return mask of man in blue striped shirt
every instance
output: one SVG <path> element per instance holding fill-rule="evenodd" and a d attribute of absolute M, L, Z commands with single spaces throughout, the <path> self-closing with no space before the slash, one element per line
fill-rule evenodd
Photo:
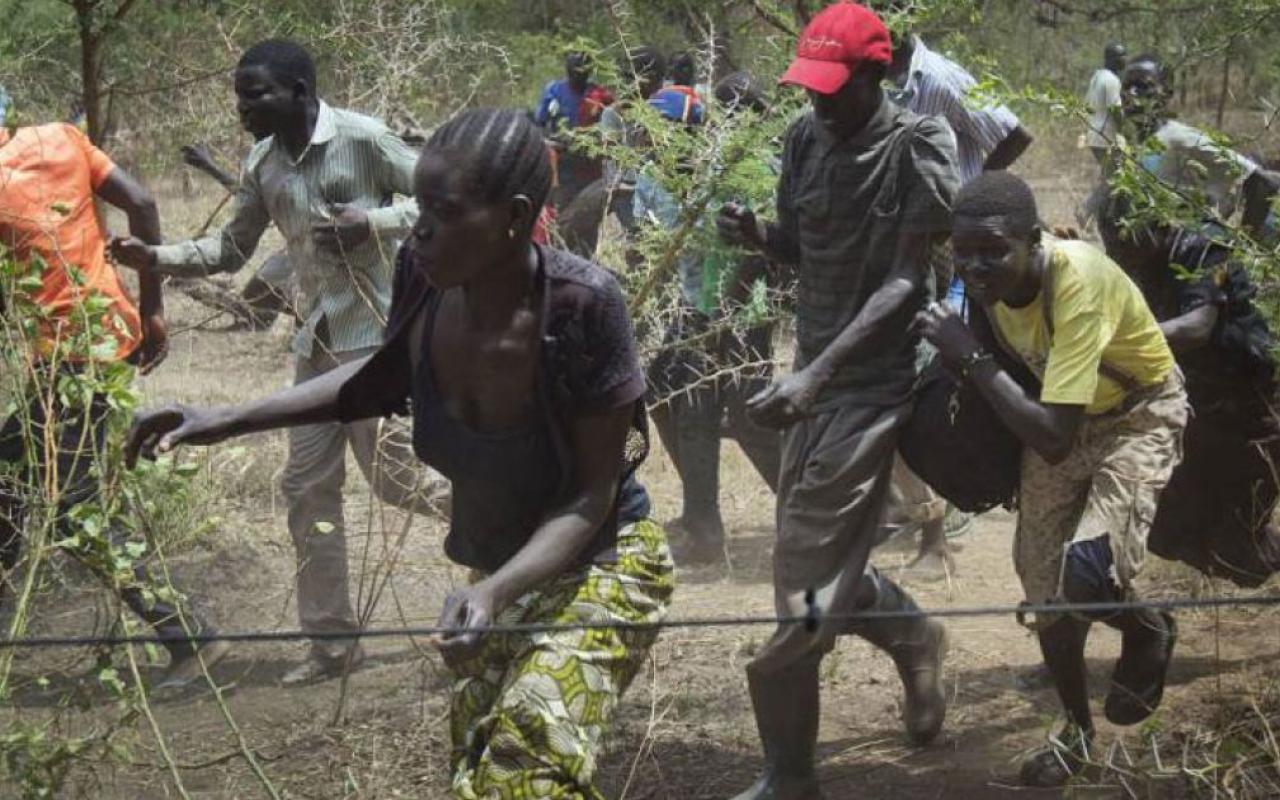
<path fill-rule="evenodd" d="M 985 171 L 1007 169 L 1027 148 L 1034 139 L 1006 106 L 977 106 L 969 95 L 978 83 L 967 70 L 946 57 L 928 48 L 916 34 L 899 34 L 894 37 L 893 60 L 888 71 L 889 79 L 899 88 L 890 95 L 900 105 L 921 116 L 936 116 L 944 119 L 955 135 L 957 155 L 956 170 L 961 186 Z M 942 576 L 952 567 L 945 543 L 943 515 L 947 505 L 900 461 L 895 466 L 886 534 L 922 526 L 922 543 L 916 565 L 925 576 Z M 947 303 L 957 308 L 963 308 L 964 284 L 957 278 L 952 281 L 946 296 Z M 955 528 L 962 530 L 967 527 L 967 515 L 954 516 Z"/>
<path fill-rule="evenodd" d="M 899 89 L 891 95 L 897 102 L 918 115 L 943 117 L 956 135 L 958 156 L 957 170 L 962 186 L 984 171 L 1006 169 L 1016 161 L 1033 141 L 1033 137 L 1006 106 L 974 106 L 968 95 L 978 83 L 964 68 L 942 55 L 927 48 L 917 35 L 906 35 L 896 40 L 889 78 Z"/>
<path fill-rule="evenodd" d="M 286 240 L 287 252 L 299 284 L 301 328 L 294 341 L 296 384 L 371 354 L 381 343 L 391 296 L 392 261 L 398 245 L 418 217 L 413 199 L 395 201 L 396 194 L 410 197 L 417 153 L 375 119 L 328 106 L 315 95 L 315 67 L 306 49 L 291 41 L 267 40 L 247 50 L 234 75 L 239 114 L 245 129 L 271 132 L 250 151 L 238 189 L 234 216 L 220 232 L 199 240 L 151 247 L 134 238 L 115 242 L 112 249 L 119 262 L 136 267 L 153 266 L 161 274 L 186 277 L 238 270 L 249 260 L 266 228 L 273 222 Z M 379 498 L 396 505 L 426 510 L 428 496 L 404 431 L 385 431 L 377 420 L 346 424 L 333 423 L 292 428 L 282 486 L 288 505 L 288 525 L 298 555 L 297 600 L 302 629 L 325 634 L 355 632 L 360 628 L 349 597 L 342 500 L 347 444 Z M 313 640 L 310 659 L 284 676 L 286 686 L 334 676 L 362 660 L 363 653 L 354 639 Z"/>

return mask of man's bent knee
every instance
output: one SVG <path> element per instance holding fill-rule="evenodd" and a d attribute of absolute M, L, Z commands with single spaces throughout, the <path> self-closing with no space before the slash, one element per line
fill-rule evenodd
<path fill-rule="evenodd" d="M 1085 604 L 1118 602 L 1125 599 L 1125 594 L 1118 582 L 1113 555 L 1108 535 L 1097 538 L 1074 542 L 1068 546 L 1063 567 L 1062 596 L 1067 602 Z M 1078 615 L 1091 620 L 1100 620 L 1112 615 L 1115 611 L 1092 611 Z"/>

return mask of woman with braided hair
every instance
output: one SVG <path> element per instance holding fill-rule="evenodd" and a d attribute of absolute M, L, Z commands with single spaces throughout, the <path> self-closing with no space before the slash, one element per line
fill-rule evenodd
<path fill-rule="evenodd" d="M 604 728 L 655 638 L 655 632 L 604 628 L 533 633 L 487 632 L 491 626 L 651 623 L 663 618 L 673 589 L 673 567 L 662 529 L 648 519 L 649 500 L 633 474 L 648 450 L 643 402 L 645 383 L 622 293 L 611 275 L 585 260 L 533 243 L 531 233 L 551 187 L 551 170 L 540 132 L 520 111 L 483 109 L 464 112 L 439 128 L 424 148 L 414 175 L 420 217 L 397 259 L 392 306 L 384 345 L 374 355 L 256 402 L 218 410 L 173 406 L 143 414 L 130 438 L 130 458 L 282 426 L 412 413 L 416 454 L 453 480 L 452 525 L 444 547 L 451 560 L 474 571 L 475 581 L 447 597 L 439 624 L 454 629 L 434 642 L 455 675 L 451 706 L 453 793 L 460 798 L 599 798 L 591 783 Z"/>

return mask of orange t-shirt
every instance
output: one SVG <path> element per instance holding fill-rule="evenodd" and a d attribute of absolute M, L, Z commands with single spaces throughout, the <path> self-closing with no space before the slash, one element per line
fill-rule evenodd
<path fill-rule="evenodd" d="M 113 162 L 73 125 L 60 123 L 21 128 L 13 135 L 0 128 L 0 245 L 9 248 L 21 262 L 38 255 L 46 264 L 35 300 L 51 311 L 55 323 L 44 331 L 46 347 L 74 325 L 74 310 L 86 295 L 97 292 L 113 301 L 106 325 L 118 342 L 117 357 L 125 358 L 139 346 L 142 336 L 140 313 L 113 266 L 106 262 L 106 240 L 95 209 L 94 194 L 116 167 Z M 70 268 L 78 270 L 84 278 L 80 285 L 71 279 Z"/>

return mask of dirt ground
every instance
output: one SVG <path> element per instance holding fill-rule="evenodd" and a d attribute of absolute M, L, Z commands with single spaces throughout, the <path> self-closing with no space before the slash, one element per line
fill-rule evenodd
<path fill-rule="evenodd" d="M 945 671 L 950 710 L 944 735 L 930 748 L 908 747 L 899 720 L 900 687 L 890 660 L 859 640 L 842 641 L 824 663 L 820 771 L 827 798 L 972 798 L 1057 796 L 1016 787 L 1018 757 L 1043 741 L 1059 710 L 1055 697 L 1026 676 L 1039 659 L 1035 642 L 1010 616 L 950 619 L 951 648 Z M 230 716 L 281 796 L 305 798 L 447 797 L 447 678 L 440 662 L 424 641 L 380 639 L 367 642 L 370 660 L 348 680 L 286 691 L 276 681 L 304 652 L 302 644 L 243 644 L 216 671 Z M 770 632 L 764 627 L 673 629 L 663 633 L 621 708 L 600 773 L 605 796 L 633 800 L 720 800 L 751 783 L 761 760 L 742 667 Z M 283 460 L 283 436 L 272 433 L 214 451 L 198 479 L 209 496 L 217 531 L 173 564 L 177 578 L 223 630 L 295 628 L 290 589 L 294 558 L 272 482 Z M 1182 635 L 1164 704 L 1153 723 L 1123 732 L 1102 722 L 1100 743 L 1113 761 L 1178 762 L 1175 733 L 1191 734 L 1226 703 L 1275 684 L 1280 644 L 1274 611 L 1226 610 L 1179 615 Z M 734 445 L 725 443 L 722 505 L 730 535 L 725 565 L 680 571 L 672 618 L 771 613 L 772 496 Z M 287 324 L 262 334 L 191 331 L 177 333 L 168 365 L 140 383 L 150 401 L 231 402 L 283 386 L 291 380 Z M 267 794 L 242 758 L 223 711 L 205 695 L 155 703 L 154 714 L 191 798 L 261 797 Z M 1013 519 L 1003 511 L 980 517 L 973 531 L 955 541 L 957 570 L 947 581 L 904 580 L 926 608 L 1016 603 L 1021 598 L 1010 558 Z M 368 621 L 374 627 L 435 623 L 443 594 L 464 576 L 441 555 L 442 523 L 416 519 L 395 568 Z M 92 663 L 83 652 L 25 654 L 15 669 L 20 676 L 67 674 L 46 687 L 28 684 L 0 718 L 42 719 L 57 705 L 63 730 L 89 730 L 111 717 L 114 706 L 86 672 Z M 65 796 L 104 798 L 178 797 L 145 721 L 138 719 L 133 744 L 123 758 L 77 768 Z M 370 506 L 369 490 L 351 463 L 347 510 L 353 574 L 366 576 L 360 594 L 367 599 L 400 530 L 398 515 Z M 34 634 L 87 634 L 104 606 L 101 594 L 71 570 L 66 590 L 46 602 Z M 1154 559 L 1144 577 L 1147 593 L 1160 596 L 1234 592 Z M 658 449 L 642 471 L 661 521 L 679 515 L 679 486 L 670 463 Z M 1119 639 L 1112 631 L 1098 627 L 1088 646 L 1098 710 Z M 1083 194 L 1073 176 L 1037 177 L 1036 188 L 1058 212 L 1052 222 L 1069 222 L 1063 211 Z M 876 562 L 894 575 L 913 554 L 909 543 L 878 552 Z M 175 329 L 208 316 L 188 301 L 171 300 Z M 1178 781 L 1135 789 L 1135 796 L 1178 797 L 1187 792 Z M 1082 790 L 1077 796 L 1123 796 L 1121 789 Z M 204 206 L 194 201 L 183 213 L 197 220 Z"/>

